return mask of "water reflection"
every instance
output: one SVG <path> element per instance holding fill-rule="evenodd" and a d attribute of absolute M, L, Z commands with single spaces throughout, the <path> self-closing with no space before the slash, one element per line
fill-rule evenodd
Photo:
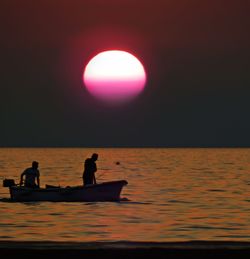
<path fill-rule="evenodd" d="M 249 199 L 250 195 L 248 174 L 250 170 L 250 149 L 244 149 L 94 149 L 0 149 L 1 165 L 1 178 L 6 177 L 13 178 L 18 182 L 21 171 L 34 160 L 40 161 L 41 179 L 41 185 L 48 183 L 53 185 L 70 186 L 81 184 L 84 159 L 94 152 L 99 154 L 97 178 L 99 173 L 99 181 L 106 181 L 122 179 L 128 180 L 129 185 L 124 188 L 121 201 L 116 203 L 107 202 L 103 203 L 54 203 L 50 202 L 30 203 L 20 203 L 6 202 L 9 195 L 7 189 L 1 187 L 0 218 L 0 238 L 18 240 L 104 241 L 121 240 L 146 241 L 214 240 L 250 240 Z M 121 164 L 116 164 L 117 160 Z"/>

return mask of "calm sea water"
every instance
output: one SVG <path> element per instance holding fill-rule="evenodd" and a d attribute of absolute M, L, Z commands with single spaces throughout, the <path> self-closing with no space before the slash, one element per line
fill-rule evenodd
<path fill-rule="evenodd" d="M 34 160 L 40 161 L 41 185 L 52 184 L 64 186 L 82 184 L 81 178 L 84 160 L 94 152 L 99 154 L 97 178 L 98 182 L 122 179 L 127 180 L 129 184 L 123 189 L 121 202 L 71 203 L 61 203 L 41 202 L 19 203 L 0 202 L 0 240 L 78 241 L 160 241 L 221 240 L 250 241 L 250 149 L 68 149 L 46 149 L 42 148 L 32 149 L 11 149 L 5 148 L 0 150 L 0 178 L 14 178 L 18 183 L 20 174 Z M 8 189 L 0 186 L 0 199 L 9 197 Z"/>

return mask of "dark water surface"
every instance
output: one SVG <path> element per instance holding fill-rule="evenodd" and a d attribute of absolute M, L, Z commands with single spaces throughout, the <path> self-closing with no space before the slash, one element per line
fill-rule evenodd
<path fill-rule="evenodd" d="M 97 178 L 98 182 L 123 179 L 127 180 L 129 184 L 123 189 L 121 202 L 72 203 L 62 203 L 40 202 L 21 203 L 3 202 L 9 197 L 8 188 L 0 187 L 0 240 L 13 241 L 23 240 L 42 241 L 90 242 L 95 241 L 149 241 L 156 242 L 200 240 L 250 241 L 250 149 L 83 149 L 62 149 L 49 148 L 25 149 L 5 148 L 0 150 L 0 178 L 14 178 L 18 183 L 20 174 L 34 160 L 40 161 L 41 185 L 50 184 L 65 186 L 80 185 L 84 160 L 94 152 L 99 154 Z"/>

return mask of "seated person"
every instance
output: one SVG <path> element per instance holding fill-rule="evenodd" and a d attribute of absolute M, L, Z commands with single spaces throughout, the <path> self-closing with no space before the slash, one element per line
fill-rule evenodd
<path fill-rule="evenodd" d="M 39 188 L 40 186 L 40 178 L 39 180 L 40 174 L 38 168 L 39 163 L 35 161 L 32 162 L 32 167 L 25 169 L 23 173 L 21 175 L 20 186 L 24 185 L 23 184 L 23 179 L 25 175 L 24 187 L 34 188 Z M 36 183 L 37 180 L 37 185 Z"/>

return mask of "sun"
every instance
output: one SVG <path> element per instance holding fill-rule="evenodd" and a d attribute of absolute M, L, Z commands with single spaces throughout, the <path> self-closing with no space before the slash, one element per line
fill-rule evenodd
<path fill-rule="evenodd" d="M 96 98 L 102 101 L 109 103 L 123 103 L 131 100 L 138 96 L 143 90 L 145 86 L 146 80 L 146 75 L 145 70 L 141 62 L 133 55 L 125 51 L 117 50 L 108 50 L 100 53 L 93 57 L 86 66 L 83 73 L 83 81 L 89 93 Z"/>

